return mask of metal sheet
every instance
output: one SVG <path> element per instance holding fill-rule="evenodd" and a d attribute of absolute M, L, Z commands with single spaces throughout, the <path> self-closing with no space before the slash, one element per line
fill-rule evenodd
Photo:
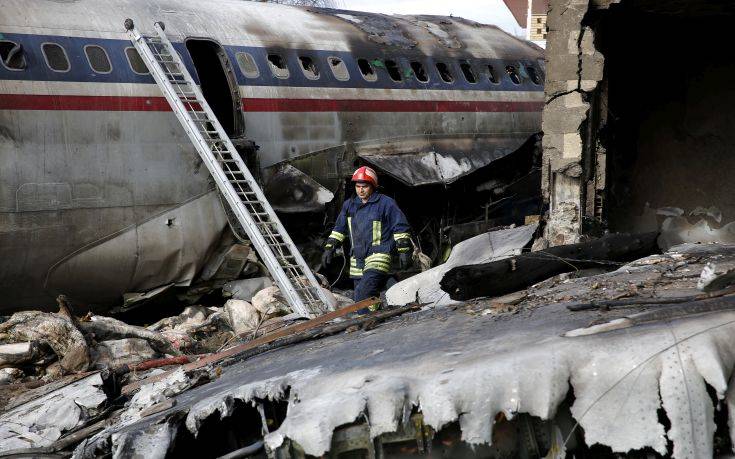
<path fill-rule="evenodd" d="M 334 194 L 322 186 L 312 178 L 296 168 L 288 164 L 279 165 L 270 178 L 264 190 L 273 208 L 281 212 L 314 212 L 324 210 L 325 204 L 332 201 Z"/>
<path fill-rule="evenodd" d="M 415 139 L 383 144 L 379 146 L 358 148 L 358 155 L 374 166 L 409 186 L 436 184 L 449 184 L 515 151 L 528 139 L 524 136 L 516 137 L 497 137 L 482 139 L 454 139 L 450 138 L 437 141 Z"/>

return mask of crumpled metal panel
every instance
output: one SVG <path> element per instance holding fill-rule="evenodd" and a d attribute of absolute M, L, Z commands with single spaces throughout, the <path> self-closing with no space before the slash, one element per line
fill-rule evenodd
<path fill-rule="evenodd" d="M 281 164 L 275 170 L 273 174 L 268 180 L 264 191 L 271 205 L 276 211 L 285 212 L 314 212 L 324 210 L 325 204 L 333 200 L 334 194 L 303 172 L 289 164 Z"/>
<path fill-rule="evenodd" d="M 125 230 L 108 239 L 91 244 L 62 260 L 50 269 L 46 281 L 46 289 L 63 292 L 76 299 L 98 303 L 118 301 L 125 292 L 144 292 L 168 284 L 187 285 L 201 269 L 208 255 L 215 246 L 226 223 L 216 192 L 212 191 L 187 203 L 162 213 L 155 217 Z"/>
<path fill-rule="evenodd" d="M 357 154 L 372 165 L 409 186 L 436 184 L 450 184 L 462 177 L 483 167 L 515 151 L 527 140 L 526 136 L 501 136 L 489 138 L 479 139 L 461 138 L 436 140 L 420 139 L 411 139 L 394 142 L 387 142 L 378 146 L 365 146 L 357 148 Z"/>
<path fill-rule="evenodd" d="M 103 382 L 99 373 L 94 373 L 21 405 L 5 411 L 0 417 L 0 452 L 19 449 L 49 446 L 67 433 L 85 425 L 89 419 L 99 414 L 107 397 L 103 389 Z"/>

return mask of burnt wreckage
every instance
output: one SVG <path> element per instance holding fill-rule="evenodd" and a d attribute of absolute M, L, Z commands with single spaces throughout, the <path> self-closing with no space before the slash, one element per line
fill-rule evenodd
<path fill-rule="evenodd" d="M 731 244 L 729 193 L 714 177 L 726 167 L 727 107 L 712 111 L 714 97 L 727 101 L 727 64 L 712 47 L 694 45 L 714 26 L 727 24 L 735 11 L 721 4 L 653 1 L 587 2 L 553 0 L 550 5 L 541 187 L 549 212 L 536 220 L 527 208 L 513 216 L 504 208 L 495 222 L 491 212 L 517 194 L 511 187 L 526 181 L 533 197 L 534 153 L 520 148 L 445 189 L 447 180 L 439 180 L 440 198 L 478 211 L 464 196 L 481 189 L 496 195 L 482 219 L 451 227 L 451 253 L 445 257 L 435 240 L 434 256 L 446 261 L 398 283 L 387 291 L 382 309 L 361 316 L 351 314 L 366 306 L 335 297 L 342 307 L 306 321 L 293 318 L 266 276 L 229 282 L 222 288 L 232 299 L 222 307 L 197 305 L 143 328 L 91 313 L 80 317 L 62 296 L 59 313 L 20 312 L 0 323 L 0 381 L 15 381 L 0 387 L 0 456 L 60 454 L 79 458 L 106 455 L 117 457 L 393 457 L 658 457 L 699 458 L 733 454 L 735 396 L 732 381 L 735 364 L 735 246 Z M 404 153 L 379 157 L 388 144 L 372 149 L 375 165 L 393 173 L 387 186 L 401 201 L 436 207 L 425 184 L 415 190 L 404 185 L 427 179 L 404 163 Z M 352 12 L 316 10 L 308 14 L 334 16 L 367 34 L 368 41 L 411 47 L 401 29 L 379 26 L 394 19 Z M 651 55 L 669 63 L 681 58 L 681 49 L 697 50 L 706 62 L 647 86 L 631 78 L 629 70 L 649 68 Z M 210 269 L 209 277 L 222 280 L 258 269 L 246 246 L 217 252 L 226 262 Z M 328 185 L 299 175 L 309 167 L 294 160 L 279 170 L 311 187 Z M 465 43 L 428 22 L 423 25 L 450 50 Z M 654 38 L 669 30 L 681 31 L 665 43 L 681 45 L 658 48 Z M 433 149 L 427 156 L 440 172 L 440 155 Z"/>
<path fill-rule="evenodd" d="M 524 214 L 539 214 L 538 136 L 543 105 L 543 50 L 489 26 L 458 18 L 387 15 L 226 0 L 212 4 L 193 1 L 79 1 L 6 2 L 0 22 L 0 160 L 15 167 L 0 167 L 0 217 L 3 227 L 0 248 L 9 265 L 0 274 L 0 308 L 52 307 L 59 292 L 101 310 L 119 302 L 119 297 L 145 294 L 159 288 L 186 288 L 202 280 L 219 253 L 228 249 L 227 222 L 210 175 L 121 25 L 129 17 L 144 36 L 152 34 L 155 20 L 165 23 L 166 33 L 226 133 L 260 183 L 268 199 L 308 258 L 311 239 L 322 236 L 341 204 L 349 193 L 345 181 L 358 166 L 367 163 L 382 173 L 385 191 L 405 204 L 424 251 L 437 260 L 442 259 L 443 236 L 454 242 L 493 226 L 524 222 Z"/>

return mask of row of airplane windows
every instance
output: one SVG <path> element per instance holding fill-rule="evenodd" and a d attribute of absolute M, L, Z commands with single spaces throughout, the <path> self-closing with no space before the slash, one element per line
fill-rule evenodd
<path fill-rule="evenodd" d="M 377 68 L 384 68 L 392 81 L 398 84 L 408 78 L 413 78 L 422 83 L 428 83 L 431 77 L 424 64 L 416 60 L 410 61 L 408 68 L 402 68 L 397 60 L 389 59 L 374 59 L 358 58 L 357 63 L 362 77 L 370 83 L 378 80 Z M 3 39 L 0 43 L 0 59 L 5 68 L 16 71 L 26 70 L 27 64 L 22 45 Z M 57 43 L 48 42 L 41 45 L 42 54 L 49 69 L 55 72 L 65 73 L 72 69 L 65 49 Z M 96 73 L 107 74 L 112 73 L 112 65 L 106 50 L 102 46 L 89 44 L 83 47 L 89 68 Z M 535 85 L 541 85 L 541 77 L 533 66 L 507 65 L 504 70 L 507 77 L 514 85 L 521 85 L 526 79 Z M 248 52 L 239 52 L 235 54 L 238 66 L 245 77 L 252 79 L 260 77 L 260 69 L 254 57 Z M 283 55 L 272 53 L 267 55 L 267 64 L 272 75 L 279 79 L 288 79 L 291 75 Z M 302 73 L 310 80 L 318 80 L 321 76 L 320 67 L 316 60 L 309 56 L 299 55 L 298 59 Z M 350 77 L 349 71 L 342 58 L 331 56 L 326 60 L 334 78 L 340 81 L 348 81 Z M 129 65 L 134 74 L 145 75 L 150 73 L 134 47 L 126 47 L 125 54 Z M 468 83 L 475 84 L 480 81 L 479 74 L 475 66 L 467 60 L 459 60 L 457 64 L 461 74 Z M 456 76 L 452 66 L 445 62 L 436 62 L 435 67 L 438 75 L 444 83 L 451 84 L 455 82 Z M 491 83 L 499 84 L 501 76 L 492 64 L 484 64 L 481 70 Z"/>
<path fill-rule="evenodd" d="M 393 82 L 399 83 L 408 78 L 413 78 L 422 83 L 428 83 L 431 78 L 423 62 L 415 60 L 410 61 L 408 68 L 402 68 L 398 60 L 388 59 L 374 59 L 358 58 L 357 63 L 362 77 L 370 83 L 378 80 L 377 68 L 384 68 Z M 534 67 L 530 66 L 522 67 L 525 72 L 521 71 L 522 66 L 509 65 L 505 67 L 505 72 L 512 83 L 520 86 L 526 78 L 535 85 L 541 85 L 541 77 Z M 243 52 L 237 52 L 236 59 L 241 71 L 247 78 L 258 78 L 260 74 L 259 67 L 251 54 Z M 275 78 L 288 79 L 290 74 L 286 61 L 280 54 L 267 54 L 268 67 Z M 321 74 L 318 63 L 310 56 L 298 55 L 301 70 L 305 77 L 312 80 L 318 80 Z M 328 66 L 337 80 L 346 81 L 350 78 L 349 71 L 340 57 L 329 56 L 327 60 Z M 458 66 L 467 83 L 474 84 L 479 82 L 478 72 L 474 65 L 467 60 L 458 60 Z M 455 82 L 455 75 L 452 66 L 445 62 L 436 62 L 435 66 L 438 76 L 446 83 L 451 84 Z M 500 84 L 500 76 L 492 64 L 485 64 L 482 71 L 493 84 Z"/>
<path fill-rule="evenodd" d="M 65 73 L 71 71 L 71 64 L 64 47 L 56 43 L 48 42 L 41 45 L 42 53 L 47 67 L 54 72 Z M 27 68 L 27 62 L 22 45 L 11 41 L 0 41 L 0 59 L 7 70 L 22 71 Z M 112 65 L 106 50 L 101 45 L 84 45 L 84 52 L 89 66 L 95 73 L 108 74 L 112 72 Z M 143 75 L 150 73 L 134 47 L 127 47 L 125 53 L 130 67 L 135 73 Z"/>

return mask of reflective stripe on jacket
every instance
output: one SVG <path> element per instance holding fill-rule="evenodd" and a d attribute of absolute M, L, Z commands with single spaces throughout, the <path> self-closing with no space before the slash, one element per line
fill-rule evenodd
<path fill-rule="evenodd" d="M 409 238 L 409 226 L 405 216 L 392 198 L 375 192 L 370 197 L 367 203 L 363 203 L 357 196 L 345 201 L 330 237 L 342 242 L 349 235 L 351 241 L 350 278 L 362 277 L 363 270 L 373 269 L 388 273 L 391 268 L 391 254 L 395 247 L 396 241 L 403 238 Z"/>

